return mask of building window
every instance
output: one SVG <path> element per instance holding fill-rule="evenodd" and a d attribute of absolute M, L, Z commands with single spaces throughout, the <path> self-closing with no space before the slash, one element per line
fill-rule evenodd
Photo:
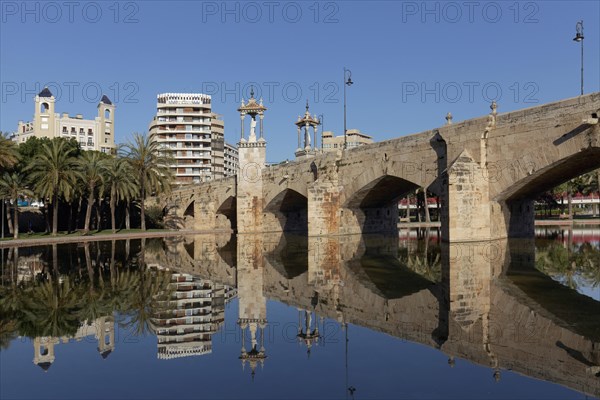
<path fill-rule="evenodd" d="M 91 128 L 88 129 L 88 134 L 91 135 L 93 134 L 93 132 Z"/>
<path fill-rule="evenodd" d="M 68 133 L 67 127 L 63 126 L 62 128 L 62 132 L 64 133 Z"/>
<path fill-rule="evenodd" d="M 79 131 L 80 134 L 83 134 L 84 132 L 84 128 L 80 128 Z"/>

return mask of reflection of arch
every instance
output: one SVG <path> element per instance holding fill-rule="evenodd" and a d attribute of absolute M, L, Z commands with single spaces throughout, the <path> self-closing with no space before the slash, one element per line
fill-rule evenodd
<path fill-rule="evenodd" d="M 237 266 L 237 239 L 236 235 L 232 234 L 229 238 L 228 242 L 223 246 L 217 247 L 217 251 L 220 257 L 227 266 L 234 268 Z"/>
<path fill-rule="evenodd" d="M 275 269 L 286 279 L 293 279 L 308 271 L 308 238 L 303 235 L 288 235 L 282 235 L 279 242 L 274 250 L 267 254 L 266 258 Z"/>
<path fill-rule="evenodd" d="M 426 289 L 431 289 L 434 283 L 409 268 L 403 261 L 399 260 L 399 240 L 397 235 L 362 235 L 360 243 L 353 259 L 348 261 L 347 266 L 360 284 L 378 296 L 387 299 L 398 299 Z"/>
<path fill-rule="evenodd" d="M 265 211 L 275 214 L 279 218 L 283 231 L 297 231 L 306 232 L 308 229 L 308 201 L 307 197 L 292 189 L 287 188 L 278 194 L 269 202 L 265 208 Z"/>
<path fill-rule="evenodd" d="M 565 327 L 569 330 L 596 342 L 600 342 L 600 323 L 597 318 L 600 302 L 593 299 L 565 286 L 539 271 L 534 269 L 525 273 L 521 271 L 515 273 L 509 268 L 505 277 L 500 279 L 502 291 L 514 298 L 517 303 L 521 303 L 532 309 L 536 314 L 550 319 L 558 325 Z"/>
<path fill-rule="evenodd" d="M 184 242 L 183 245 L 184 249 L 185 249 L 188 255 L 191 259 L 194 259 L 195 255 L 195 242 L 193 241 L 189 241 L 191 242 Z"/>
<path fill-rule="evenodd" d="M 232 195 L 227 197 L 220 206 L 217 210 L 217 214 L 221 214 L 228 218 L 230 222 L 231 227 L 232 231 L 237 229 L 237 199 Z"/>

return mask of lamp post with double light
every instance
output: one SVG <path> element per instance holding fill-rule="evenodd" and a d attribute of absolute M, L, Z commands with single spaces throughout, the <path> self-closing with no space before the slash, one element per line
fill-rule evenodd
<path fill-rule="evenodd" d="M 354 83 L 351 78 L 351 72 L 348 68 L 347 70 L 344 66 L 344 77 L 343 81 L 344 89 L 344 144 L 343 149 L 346 150 L 347 148 L 347 138 L 346 117 L 346 110 L 347 106 L 346 97 L 346 86 L 350 86 Z"/>
<path fill-rule="evenodd" d="M 582 43 L 581 44 L 581 95 L 583 95 L 584 91 L 584 49 L 583 44 L 584 40 L 583 29 L 583 21 L 581 20 L 576 23 L 576 35 L 573 39 L 574 41 Z"/>

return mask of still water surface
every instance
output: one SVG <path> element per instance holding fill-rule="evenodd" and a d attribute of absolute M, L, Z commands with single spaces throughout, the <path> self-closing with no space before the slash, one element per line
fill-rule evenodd
<path fill-rule="evenodd" d="M 500 398 L 578 399 L 600 397 L 600 229 L 596 227 L 567 231 L 557 227 L 538 228 L 536 240 L 442 245 L 435 231 L 402 231 L 400 237 L 352 236 L 337 238 L 311 238 L 280 235 L 235 238 L 227 235 L 98 242 L 1 250 L 2 282 L 0 297 L 0 398 Z"/>

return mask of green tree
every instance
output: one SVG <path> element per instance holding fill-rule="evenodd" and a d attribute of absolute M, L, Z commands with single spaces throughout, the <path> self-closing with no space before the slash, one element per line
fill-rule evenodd
<path fill-rule="evenodd" d="M 0 169 L 9 169 L 13 167 L 17 163 L 19 159 L 19 153 L 17 149 L 16 143 L 8 138 L 4 133 L 0 132 Z"/>
<path fill-rule="evenodd" d="M 138 189 L 132 169 L 128 161 L 125 159 L 119 157 L 111 159 L 105 172 L 105 186 L 110 200 L 111 222 L 112 232 L 116 233 L 115 210 L 117 201 L 125 201 L 128 208 L 129 206 L 129 202 L 136 196 Z"/>
<path fill-rule="evenodd" d="M 80 173 L 80 180 L 84 183 L 87 193 L 87 203 L 84 226 L 83 234 L 88 234 L 91 216 L 91 212 L 98 196 L 98 192 L 103 192 L 102 187 L 104 183 L 106 173 L 110 162 L 105 154 L 95 151 L 86 151 L 76 161 L 77 168 Z"/>
<path fill-rule="evenodd" d="M 4 198 L 8 198 L 12 200 L 13 204 L 14 217 L 13 218 L 13 235 L 14 239 L 17 239 L 19 234 L 18 201 L 21 198 L 27 196 L 33 196 L 33 191 L 29 189 L 25 178 L 23 174 L 16 172 L 9 173 L 5 172 L 0 178 L 0 197 Z"/>
<path fill-rule="evenodd" d="M 155 139 L 154 134 L 147 135 L 136 133 L 132 142 L 127 143 L 124 148 L 126 156 L 132 168 L 136 173 L 137 181 L 139 188 L 139 192 L 141 211 L 141 229 L 146 231 L 145 214 L 145 200 L 148 195 L 157 195 L 170 192 L 172 176 L 169 166 L 171 160 L 160 151 L 161 149 L 159 144 Z"/>
<path fill-rule="evenodd" d="M 41 197 L 50 199 L 53 211 L 52 235 L 56 236 L 58 229 L 58 208 L 59 198 L 62 197 L 68 202 L 71 200 L 75 185 L 80 174 L 76 167 L 76 159 L 72 155 L 74 151 L 65 140 L 54 139 L 48 144 L 44 144 L 39 154 L 37 154 L 26 169 L 30 171 L 30 178 L 34 185 L 35 190 Z"/>

